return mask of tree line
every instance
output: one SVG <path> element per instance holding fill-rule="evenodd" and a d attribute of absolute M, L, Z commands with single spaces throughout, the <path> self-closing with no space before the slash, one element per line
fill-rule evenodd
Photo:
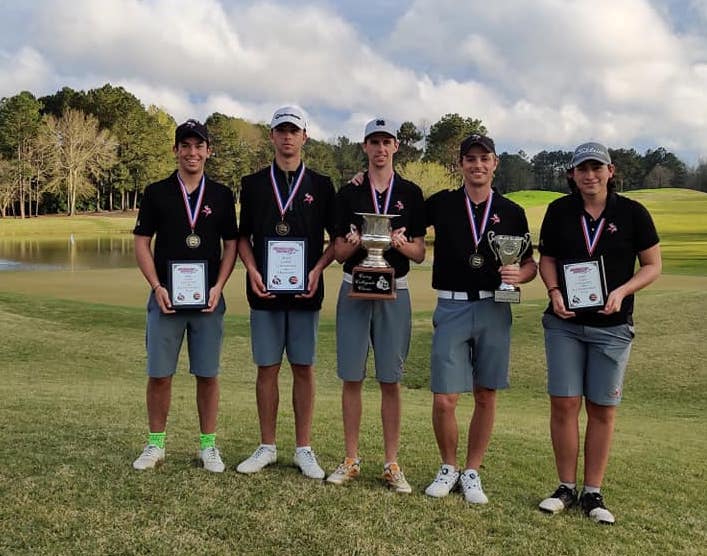
<path fill-rule="evenodd" d="M 123 88 L 107 85 L 84 92 L 65 87 L 53 94 L 37 98 L 28 90 L 0 100 L 0 217 L 25 217 L 47 214 L 136 209 L 144 186 L 169 174 L 175 168 L 172 147 L 176 122 L 170 114 L 156 106 L 145 107 L 136 96 Z M 462 139 L 472 133 L 488 133 L 481 120 L 454 114 L 445 115 L 432 125 L 403 122 L 398 133 L 400 147 L 396 157 L 396 170 L 421 186 L 426 196 L 437 190 L 456 186 L 461 181 L 457 173 L 458 147 Z M 206 119 L 212 141 L 213 156 L 207 162 L 206 171 L 212 178 L 230 186 L 238 196 L 241 177 L 268 165 L 273 157 L 268 125 L 215 112 Z M 692 169 L 664 147 L 640 154 L 633 148 L 609 149 L 617 168 L 616 182 L 620 191 L 643 188 L 684 187 L 707 191 L 707 161 L 702 161 Z M 502 192 L 532 189 L 567 191 L 565 173 L 572 151 L 540 151 L 531 157 L 524 152 L 498 154 L 500 162 L 493 184 Z M 343 183 L 367 164 L 360 142 L 341 136 L 328 141 L 309 139 L 304 148 L 304 158 L 308 166 L 331 177 L 335 183 Z"/>

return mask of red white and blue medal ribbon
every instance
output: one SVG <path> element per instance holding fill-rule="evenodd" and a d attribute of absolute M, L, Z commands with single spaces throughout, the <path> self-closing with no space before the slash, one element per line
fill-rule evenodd
<path fill-rule="evenodd" d="M 305 169 L 304 163 L 301 164 L 301 168 L 294 185 L 285 204 L 283 205 L 282 199 L 277 183 L 275 173 L 275 163 L 272 163 L 270 171 L 270 178 L 273 191 L 281 218 L 284 223 L 286 213 L 292 203 L 303 180 Z"/>
<path fill-rule="evenodd" d="M 485 208 L 479 228 L 477 228 L 469 197 L 465 190 L 465 198 L 466 208 L 475 247 L 478 251 L 478 246 L 487 226 L 492 204 L 493 190 L 491 190 L 487 199 Z"/>
<path fill-rule="evenodd" d="M 393 189 L 394 184 L 395 172 L 391 176 L 387 190 L 387 192 L 382 211 L 378 203 L 376 190 L 375 189 L 369 178 L 370 192 L 371 192 L 372 202 L 374 208 L 375 214 L 388 214 L 388 211 Z"/>
<path fill-rule="evenodd" d="M 587 223 L 587 219 L 585 215 L 581 215 L 580 220 L 585 242 L 589 256 L 592 257 L 604 229 L 605 219 L 603 216 L 599 221 L 597 227 L 593 235 L 591 233 Z"/>
<path fill-rule="evenodd" d="M 202 175 L 198 188 L 199 188 L 199 193 L 196 204 L 193 210 L 189 201 L 187 189 L 181 177 L 177 173 L 178 182 L 179 182 L 190 228 L 193 235 L 200 212 L 205 190 L 205 175 Z"/>

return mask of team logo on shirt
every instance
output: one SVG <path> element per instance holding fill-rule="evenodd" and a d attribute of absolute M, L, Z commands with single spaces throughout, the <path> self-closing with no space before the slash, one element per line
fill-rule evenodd
<path fill-rule="evenodd" d="M 614 232 L 615 234 L 618 230 L 617 226 L 613 223 L 609 223 L 607 227 L 607 231 L 613 234 Z"/>
<path fill-rule="evenodd" d="M 314 199 L 314 197 L 309 193 L 305 193 L 304 198 L 304 202 L 310 205 L 313 203 Z"/>
<path fill-rule="evenodd" d="M 490 221 L 494 224 L 499 224 L 500 222 L 500 217 L 495 213 L 490 217 Z"/>
<path fill-rule="evenodd" d="M 210 216 L 212 214 L 212 210 L 208 205 L 204 205 L 201 211 L 201 214 L 206 217 Z"/>
<path fill-rule="evenodd" d="M 394 206 L 400 211 L 402 211 L 404 208 L 404 204 L 401 202 L 403 201 L 398 200 L 395 204 Z"/>

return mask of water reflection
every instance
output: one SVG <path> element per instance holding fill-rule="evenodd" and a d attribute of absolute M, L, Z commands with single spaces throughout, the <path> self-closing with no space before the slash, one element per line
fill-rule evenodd
<path fill-rule="evenodd" d="M 132 234 L 125 234 L 88 238 L 72 236 L 54 239 L 0 239 L 0 270 L 30 270 L 73 269 L 71 270 L 129 267 L 135 266 Z"/>

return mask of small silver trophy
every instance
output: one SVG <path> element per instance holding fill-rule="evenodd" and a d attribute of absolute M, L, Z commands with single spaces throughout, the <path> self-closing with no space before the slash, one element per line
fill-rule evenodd
<path fill-rule="evenodd" d="M 500 262 L 502 266 L 510 265 L 519 262 L 521 256 L 529 246 L 531 241 L 529 232 L 522 236 L 496 235 L 494 231 L 489 231 L 487 237 L 492 251 Z M 494 293 L 494 300 L 497 302 L 520 303 L 520 289 L 515 286 L 501 282 L 500 286 Z"/>
<path fill-rule="evenodd" d="M 368 252 L 367 257 L 352 270 L 352 288 L 349 296 L 368 299 L 396 299 L 394 270 L 383 257 L 383 252 L 389 248 L 391 243 L 392 220 L 396 215 L 365 213 L 355 213 L 363 218 L 363 223 L 361 233 L 361 242 Z"/>

